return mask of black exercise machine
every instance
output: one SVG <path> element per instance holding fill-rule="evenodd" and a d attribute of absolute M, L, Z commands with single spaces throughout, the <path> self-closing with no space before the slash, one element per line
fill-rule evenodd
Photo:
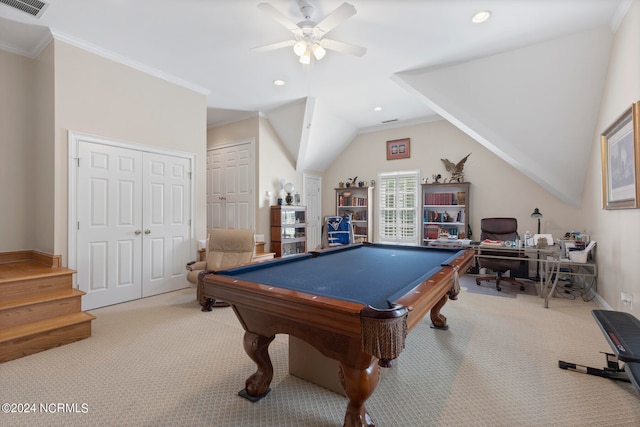
<path fill-rule="evenodd" d="M 569 369 L 579 372 L 632 383 L 640 393 L 640 321 L 630 313 L 606 310 L 594 310 L 591 312 L 613 350 L 614 354 L 606 353 L 607 365 L 604 369 L 599 369 L 562 361 L 558 361 L 560 369 Z M 619 361 L 624 362 L 624 366 L 620 368 Z"/>

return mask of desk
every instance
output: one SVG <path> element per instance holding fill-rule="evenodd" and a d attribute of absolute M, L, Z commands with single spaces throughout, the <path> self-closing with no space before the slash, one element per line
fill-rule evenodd
<path fill-rule="evenodd" d="M 513 255 L 507 257 L 507 253 L 513 254 L 515 252 L 524 259 L 531 263 L 540 263 L 541 270 L 537 291 L 538 295 L 544 299 L 544 307 L 548 308 L 550 299 L 556 291 L 560 276 L 577 277 L 590 281 L 590 287 L 595 288 L 597 281 L 597 266 L 595 262 L 579 263 L 571 261 L 562 255 L 562 248 L 558 245 L 545 246 L 540 248 L 531 246 L 517 248 L 502 246 L 484 245 L 467 240 L 443 240 L 435 239 L 429 241 L 428 245 L 436 247 L 471 248 L 476 251 L 475 259 L 484 258 L 513 260 Z M 499 253 L 505 251 L 505 256 Z"/>
<path fill-rule="evenodd" d="M 457 299 L 456 278 L 471 266 L 474 254 L 472 250 L 461 251 L 449 249 L 372 244 L 368 243 L 345 246 L 216 272 L 203 278 L 203 292 L 206 297 L 228 301 L 245 330 L 244 349 L 257 366 L 257 371 L 247 379 L 241 395 L 250 399 L 259 399 L 268 393 L 273 374 L 273 368 L 268 353 L 268 346 L 278 333 L 289 334 L 309 343 L 324 355 L 339 362 L 340 376 L 348 401 L 344 422 L 344 426 L 364 426 L 373 424 L 363 404 L 374 391 L 379 380 L 379 366 L 388 367 L 404 348 L 405 335 L 429 312 L 431 320 L 436 327 L 446 327 L 446 318 L 439 312 L 449 298 Z"/>
<path fill-rule="evenodd" d="M 533 264 L 535 267 L 539 262 L 541 265 L 545 257 L 554 256 L 559 253 L 559 247 L 555 245 L 542 247 L 540 248 L 533 246 L 521 247 L 519 248 L 504 246 L 485 245 L 481 244 L 476 247 L 477 253 L 476 258 L 513 260 L 514 257 Z M 528 277 L 533 277 L 531 271 L 527 271 Z"/>
<path fill-rule="evenodd" d="M 591 282 L 591 287 L 595 287 L 597 282 L 597 266 L 595 262 L 579 263 L 573 262 L 567 258 L 561 257 L 559 253 L 555 255 L 546 257 L 542 262 L 542 275 L 540 285 L 541 291 L 541 295 L 544 299 L 544 307 L 548 308 L 549 304 L 549 300 L 556 290 L 558 282 L 561 276 L 576 276 L 586 280 L 588 278 Z"/>

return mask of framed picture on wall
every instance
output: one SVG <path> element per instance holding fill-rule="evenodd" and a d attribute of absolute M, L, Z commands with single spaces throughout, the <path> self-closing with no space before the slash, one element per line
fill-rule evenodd
<path fill-rule="evenodd" d="M 610 126 L 602 133 L 601 138 L 603 201 L 603 209 L 616 209 L 639 208 L 638 202 L 640 195 L 639 175 L 640 171 L 640 101 L 635 103 L 628 109 Z"/>
<path fill-rule="evenodd" d="M 387 160 L 399 159 L 406 158 L 410 158 L 410 137 L 402 139 L 387 141 L 386 146 L 387 156 Z"/>

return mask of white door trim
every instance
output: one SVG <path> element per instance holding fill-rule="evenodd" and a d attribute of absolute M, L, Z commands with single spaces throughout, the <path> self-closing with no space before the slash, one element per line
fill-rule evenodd
<path fill-rule="evenodd" d="M 191 197 L 190 240 L 194 242 L 196 225 L 195 220 L 196 204 L 194 176 L 196 176 L 195 165 L 195 155 L 192 153 L 121 140 L 93 135 L 69 130 L 68 135 L 68 253 L 68 265 L 70 269 L 77 269 L 77 182 L 78 168 L 74 166 L 74 162 L 79 162 L 79 144 L 84 141 L 115 147 L 119 147 L 160 154 L 185 158 L 189 160 L 192 177 L 191 184 Z M 76 273 L 74 275 L 74 287 L 78 288 Z"/>

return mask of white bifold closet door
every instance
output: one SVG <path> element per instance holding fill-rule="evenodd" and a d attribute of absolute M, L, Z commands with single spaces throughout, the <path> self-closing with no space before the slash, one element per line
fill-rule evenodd
<path fill-rule="evenodd" d="M 191 179 L 190 160 L 186 158 L 83 141 L 78 146 L 79 157 L 77 187 L 77 282 L 79 288 L 87 293 L 83 298 L 83 311 L 178 289 L 186 287 L 185 266 L 190 254 L 191 216 Z"/>

